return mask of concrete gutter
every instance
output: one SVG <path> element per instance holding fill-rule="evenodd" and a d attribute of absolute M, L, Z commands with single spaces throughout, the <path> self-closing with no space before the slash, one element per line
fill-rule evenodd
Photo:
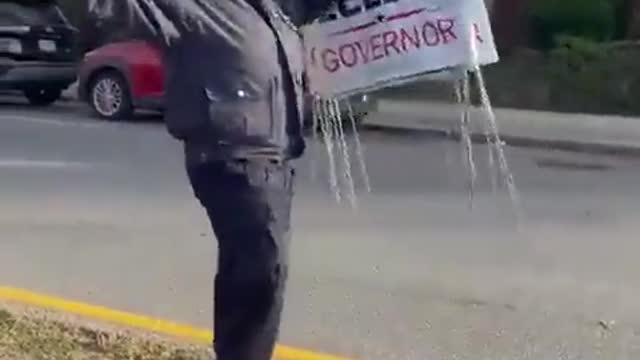
<path fill-rule="evenodd" d="M 586 114 L 573 114 L 507 109 L 494 109 L 501 136 L 508 144 L 522 146 L 549 147 L 577 151 L 608 153 L 640 154 L 640 118 Z M 461 109 L 454 104 L 383 99 L 379 99 L 374 110 L 363 119 L 363 126 L 370 128 L 384 130 L 423 131 L 448 135 L 458 135 Z M 478 108 L 473 108 L 471 114 L 471 129 L 475 139 L 482 142 L 484 137 L 486 113 Z"/>

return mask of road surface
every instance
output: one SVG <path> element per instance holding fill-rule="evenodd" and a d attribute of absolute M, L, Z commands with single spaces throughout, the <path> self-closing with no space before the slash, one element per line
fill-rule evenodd
<path fill-rule="evenodd" d="M 359 211 L 334 203 L 329 189 L 322 151 L 301 161 L 294 218 L 295 226 L 291 276 L 282 336 L 282 343 L 364 360 L 493 359 L 638 359 L 640 324 L 639 160 L 528 149 L 506 148 L 519 192 L 524 220 L 516 227 L 516 213 L 503 188 L 493 194 L 485 149 L 478 147 L 476 154 L 479 172 L 476 198 L 470 211 L 459 144 L 432 137 L 362 133 L 373 191 L 370 195 L 358 186 Z M 106 123 L 91 119 L 82 108 L 60 106 L 38 111 L 5 101 L 0 110 L 0 285 L 19 287 L 86 302 L 205 327 L 211 324 L 212 280 L 216 247 L 204 214 L 192 198 L 182 166 L 180 148 L 156 122 L 145 119 L 132 123 Z M 312 157 L 323 167 L 314 179 L 310 176 Z"/>

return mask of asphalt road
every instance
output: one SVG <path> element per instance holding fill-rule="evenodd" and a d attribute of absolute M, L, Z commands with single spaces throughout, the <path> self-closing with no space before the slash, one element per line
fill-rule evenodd
<path fill-rule="evenodd" d="M 366 360 L 485 359 L 637 359 L 640 354 L 640 247 L 639 160 L 530 149 L 506 148 L 521 199 L 522 223 L 517 227 L 515 211 L 504 190 L 492 191 L 485 148 L 477 147 L 478 187 L 471 211 L 458 144 L 434 137 L 362 133 L 373 191 L 370 195 L 359 185 L 359 210 L 333 202 L 326 175 L 326 161 L 319 152 L 301 160 L 294 219 L 295 227 L 291 276 L 282 336 L 282 343 Z M 0 285 L 20 287 L 73 299 L 206 327 L 211 323 L 212 280 L 216 247 L 203 212 L 192 198 L 183 170 L 179 144 L 168 138 L 160 124 L 146 119 L 131 123 L 106 123 L 90 119 L 83 110 L 65 105 L 37 111 L 5 101 L 0 107 Z M 312 159 L 323 166 L 315 178 L 310 177 Z"/>

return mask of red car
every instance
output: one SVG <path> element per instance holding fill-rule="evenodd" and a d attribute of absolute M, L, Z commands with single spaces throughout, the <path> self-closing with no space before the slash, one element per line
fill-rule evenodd
<path fill-rule="evenodd" d="M 158 50 L 147 43 L 140 41 L 128 41 L 108 44 L 87 53 L 79 67 L 78 78 L 78 95 L 80 99 L 87 102 L 99 117 L 112 120 L 119 120 L 131 117 L 136 109 L 162 111 L 165 80 L 165 73 L 161 55 Z"/>

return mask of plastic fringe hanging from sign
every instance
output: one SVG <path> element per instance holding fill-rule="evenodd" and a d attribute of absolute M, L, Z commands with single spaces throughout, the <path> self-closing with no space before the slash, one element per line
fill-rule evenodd
<path fill-rule="evenodd" d="M 329 184 L 337 200 L 341 201 L 346 196 L 353 207 L 357 204 L 349 150 L 343 128 L 341 102 L 346 103 L 349 117 L 353 126 L 353 138 L 366 188 L 370 189 L 362 148 L 357 132 L 353 111 L 349 98 L 353 95 L 441 76 L 450 79 L 456 85 L 456 101 L 461 111 L 460 124 L 461 141 L 468 178 L 469 204 L 473 203 L 477 176 L 471 135 L 474 128 L 470 116 L 473 106 L 471 100 L 471 75 L 476 79 L 486 121 L 485 134 L 489 148 L 489 162 L 491 169 L 493 187 L 497 189 L 496 170 L 506 185 L 513 203 L 518 203 L 518 194 L 504 154 L 504 145 L 500 138 L 480 67 L 499 61 L 484 0 L 401 0 L 373 2 L 350 0 L 349 9 L 339 5 L 318 21 L 302 28 L 306 64 L 310 90 L 315 95 L 314 108 L 314 139 L 318 126 L 321 131 L 329 162 Z"/>
<path fill-rule="evenodd" d="M 469 207 L 472 208 L 475 191 L 475 185 L 477 174 L 473 152 L 473 145 L 471 137 L 470 120 L 470 112 L 472 105 L 471 100 L 469 75 L 467 71 L 463 71 L 462 79 L 456 81 L 455 91 L 456 101 L 461 107 L 460 111 L 461 117 L 459 126 L 460 126 L 461 143 L 463 148 L 462 152 L 464 155 L 463 162 L 466 166 L 468 177 Z"/>
<path fill-rule="evenodd" d="M 350 103 L 346 103 L 346 109 L 341 106 L 342 101 L 337 99 L 323 99 L 315 96 L 313 103 L 313 143 L 317 151 L 318 135 L 321 135 L 327 155 L 329 166 L 329 186 L 337 202 L 341 202 L 345 197 L 353 208 L 357 208 L 357 202 L 356 189 L 351 161 L 351 151 L 344 126 L 346 120 L 350 123 L 356 155 L 366 189 L 370 192 L 370 184 L 364 157 L 364 151 L 360 141 L 353 109 Z M 316 176 L 316 154 L 312 154 L 312 177 Z"/>

